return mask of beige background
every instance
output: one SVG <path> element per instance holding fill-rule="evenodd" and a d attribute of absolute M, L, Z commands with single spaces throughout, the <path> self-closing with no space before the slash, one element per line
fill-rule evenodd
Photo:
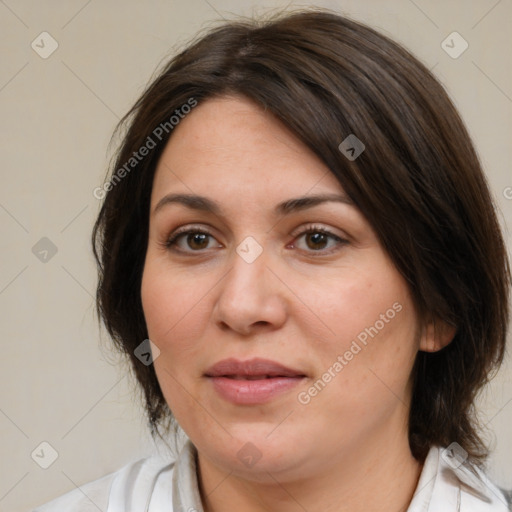
<path fill-rule="evenodd" d="M 134 102 L 161 60 L 214 20 L 300 5 L 281 1 L 190 0 L 179 2 L 156 0 L 145 2 L 113 0 L 30 1 L 0 1 L 0 30 L 3 42 L 0 75 L 0 116 L 2 132 L 0 211 L 2 265 L 0 272 L 0 296 L 2 344 L 0 406 L 1 451 L 0 511 L 22 512 L 113 470 L 156 449 L 145 430 L 135 388 L 116 361 L 104 333 L 101 337 L 92 311 L 96 277 L 89 241 L 92 224 L 100 205 L 93 195 L 94 187 L 101 186 L 108 161 L 108 142 L 116 122 Z M 501 212 L 508 244 L 512 248 L 512 174 L 510 167 L 512 149 L 512 69 L 509 53 L 512 43 L 512 1 L 349 0 L 316 3 L 366 22 L 404 44 L 429 66 L 445 85 L 465 119 L 480 154 Z M 512 371 L 509 363 L 489 389 L 482 408 L 494 449 L 489 470 L 497 483 L 512 488 Z M 455 30 L 469 43 L 469 48 L 457 59 L 450 58 L 440 43 Z M 30 456 L 44 440 L 58 452 L 58 459 L 45 471 Z M 58 49 L 45 60 L 30 45 L 45 30 L 58 42 Z M 42 263 L 31 250 L 42 237 L 48 237 L 57 248 L 57 254 Z"/>

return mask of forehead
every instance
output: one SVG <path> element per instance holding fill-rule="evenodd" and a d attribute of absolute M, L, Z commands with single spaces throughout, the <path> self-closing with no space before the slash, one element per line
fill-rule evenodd
<path fill-rule="evenodd" d="M 310 192 L 343 192 L 342 187 L 326 165 L 276 117 L 251 100 L 241 96 L 233 96 L 205 100 L 193 109 L 175 128 L 159 161 L 154 179 L 152 204 L 156 203 L 160 197 L 171 191 L 211 195 L 226 199 L 238 197 L 242 191 L 246 200 L 267 198 L 271 195 L 304 195 Z"/>

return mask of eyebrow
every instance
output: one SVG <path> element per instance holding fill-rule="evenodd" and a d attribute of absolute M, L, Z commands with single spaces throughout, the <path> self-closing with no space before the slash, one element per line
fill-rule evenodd
<path fill-rule="evenodd" d="M 353 207 L 355 206 L 353 201 L 348 197 L 344 195 L 330 194 L 318 194 L 320 195 L 306 196 L 289 199 L 278 204 L 274 209 L 274 213 L 281 216 L 313 207 L 326 202 L 337 202 L 346 204 Z M 154 214 L 161 210 L 164 206 L 172 204 L 180 204 L 190 209 L 206 212 L 221 216 L 222 214 L 222 209 L 219 203 L 203 196 L 188 194 L 168 194 L 162 198 L 154 208 L 153 213 Z"/>

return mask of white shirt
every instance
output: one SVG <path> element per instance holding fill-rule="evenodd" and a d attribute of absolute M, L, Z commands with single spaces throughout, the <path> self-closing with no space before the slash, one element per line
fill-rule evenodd
<path fill-rule="evenodd" d="M 32 512 L 117 512 L 203 512 L 198 486 L 196 469 L 197 453 L 195 446 L 187 439 L 176 461 L 171 462 L 159 454 L 127 464 L 117 471 L 101 478 L 83 485 L 37 508 Z M 452 452 L 433 446 L 428 454 L 414 495 L 407 512 L 508 512 L 512 510 L 510 499 L 481 472 L 476 469 L 476 476 L 466 464 L 459 464 Z"/>

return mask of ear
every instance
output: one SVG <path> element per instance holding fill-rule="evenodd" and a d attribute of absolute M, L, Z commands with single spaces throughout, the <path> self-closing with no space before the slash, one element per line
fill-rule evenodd
<path fill-rule="evenodd" d="M 426 352 L 436 352 L 447 346 L 453 339 L 457 331 L 456 327 L 444 321 L 437 319 L 432 319 L 427 321 L 423 328 L 422 334 L 421 336 L 419 349 Z"/>

